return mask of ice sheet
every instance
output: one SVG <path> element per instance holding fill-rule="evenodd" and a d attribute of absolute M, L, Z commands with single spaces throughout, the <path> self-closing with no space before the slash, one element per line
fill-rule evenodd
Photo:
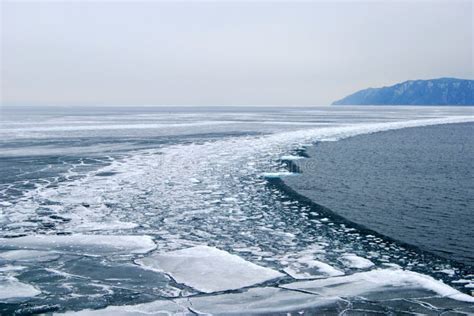
<path fill-rule="evenodd" d="M 0 238 L 0 249 L 17 249 L 19 248 L 31 250 L 39 250 L 43 251 L 50 250 L 65 252 L 71 252 L 96 255 L 107 254 L 128 254 L 146 253 L 157 247 L 150 236 L 140 236 L 124 235 L 120 236 L 112 235 L 90 235 L 76 234 L 74 235 L 33 235 L 15 238 Z"/>
<path fill-rule="evenodd" d="M 209 293 L 242 288 L 261 283 L 283 276 L 283 274 L 274 270 L 256 265 L 237 256 L 216 248 L 205 246 L 198 246 L 165 253 L 154 254 L 145 258 L 136 261 L 145 268 L 158 270 L 167 273 L 177 281 L 202 292 Z"/>

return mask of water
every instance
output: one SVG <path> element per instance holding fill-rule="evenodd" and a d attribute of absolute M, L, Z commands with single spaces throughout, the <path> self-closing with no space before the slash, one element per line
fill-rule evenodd
<path fill-rule="evenodd" d="M 286 274 L 285 278 L 266 284 L 273 287 L 303 277 L 329 276 L 335 272 L 349 275 L 366 269 L 353 264 L 350 258 L 364 257 L 374 264 L 373 268 L 386 268 L 394 265 L 433 276 L 465 292 L 472 276 L 466 266 L 407 247 L 381 235 L 376 236 L 320 211 L 319 207 L 287 190 L 279 183 L 265 177 L 265 173 L 286 173 L 287 165 L 280 157 L 297 154 L 314 142 L 341 139 L 356 135 L 415 126 L 472 121 L 472 110 L 464 108 L 365 107 L 311 108 L 84 108 L 2 109 L 1 146 L 0 274 L 7 290 L 0 307 L 3 313 L 24 313 L 77 310 L 171 299 L 200 297 L 200 291 L 176 281 L 167 274 L 147 269 L 137 263 L 151 251 L 159 254 L 199 245 L 212 246 L 236 255 L 250 262 Z M 10 291 L 22 292 L 24 297 L 7 298 Z M 319 178 L 319 174 L 304 173 L 303 177 Z M 392 307 L 378 305 L 388 312 Z"/>
<path fill-rule="evenodd" d="M 286 181 L 293 189 L 349 220 L 376 231 L 384 235 L 469 266 L 474 267 L 474 233 L 472 229 L 474 222 L 472 211 L 474 207 L 474 184 L 471 164 L 474 160 L 474 124 L 468 124 L 442 125 L 383 132 L 372 135 L 363 135 L 335 142 L 323 142 L 307 150 L 307 154 L 313 158 L 296 163 L 303 174 L 296 178 L 289 177 Z"/>

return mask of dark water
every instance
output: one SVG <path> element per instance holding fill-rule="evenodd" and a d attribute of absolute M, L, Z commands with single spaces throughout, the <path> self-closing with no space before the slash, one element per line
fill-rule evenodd
<path fill-rule="evenodd" d="M 322 142 L 307 150 L 310 159 L 297 161 L 302 172 L 302 176 L 285 178 L 285 182 L 298 192 L 351 221 L 389 237 L 418 247 L 446 258 L 474 266 L 474 182 L 472 169 L 474 160 L 474 123 L 441 125 L 398 130 L 358 136 L 335 142 Z"/>

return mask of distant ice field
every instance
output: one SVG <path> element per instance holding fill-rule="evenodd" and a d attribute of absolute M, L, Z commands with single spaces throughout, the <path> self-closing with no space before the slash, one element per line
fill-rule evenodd
<path fill-rule="evenodd" d="M 199 297 L 205 293 L 214 307 L 233 298 L 233 290 L 244 296 L 254 290 L 261 295 L 288 295 L 303 282 L 322 279 L 330 281 L 346 275 L 348 282 L 369 282 L 361 272 L 382 270 L 392 276 L 392 269 L 413 271 L 422 276 L 427 275 L 440 286 L 393 282 L 401 299 L 414 287 L 428 291 L 435 297 L 469 303 L 470 286 L 473 282 L 472 267 L 431 253 L 409 247 L 379 233 L 370 233 L 293 194 L 278 184 L 278 178 L 289 176 L 298 182 L 297 164 L 305 162 L 304 152 L 317 142 L 337 141 L 354 136 L 401 129 L 409 133 L 411 127 L 428 126 L 474 122 L 473 109 L 450 107 L 260 107 L 156 108 L 152 107 L 106 108 L 22 108 L 2 108 L 0 134 L 0 277 L 7 281 L 0 286 L 0 303 L 0 311 L 24 313 L 97 309 L 109 306 L 132 305 L 167 299 L 166 303 L 151 303 L 160 308 L 191 311 L 193 307 L 175 299 Z M 288 308 L 315 308 L 340 301 L 333 298 L 314 304 L 311 296 L 291 294 L 288 298 Z M 214 278 L 226 278 L 226 282 L 195 277 L 196 273 L 207 274 L 205 256 L 216 256 Z M 241 272 L 242 280 L 218 266 L 219 262 Z M 404 304 L 392 307 L 379 303 L 387 312 L 405 310 Z M 194 303 L 205 311 L 209 303 L 198 299 Z M 318 178 L 318 173 L 303 176 Z"/>

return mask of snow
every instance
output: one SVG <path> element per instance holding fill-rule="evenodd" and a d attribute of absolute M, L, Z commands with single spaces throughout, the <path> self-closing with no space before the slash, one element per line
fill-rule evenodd
<path fill-rule="evenodd" d="M 0 277 L 0 300 L 4 300 L 16 298 L 21 298 L 32 297 L 41 294 L 41 291 L 40 291 L 31 285 L 20 282 L 17 278 L 11 277 Z"/>
<path fill-rule="evenodd" d="M 372 271 L 356 273 L 351 275 L 310 281 L 305 281 L 288 284 L 281 286 L 284 288 L 303 291 L 324 296 L 342 296 L 346 297 L 353 296 L 361 296 L 365 294 L 391 289 L 424 289 L 435 293 L 441 296 L 461 301 L 474 303 L 474 298 L 455 289 L 429 276 L 410 271 L 390 269 L 377 269 Z"/>
<path fill-rule="evenodd" d="M 129 254 L 146 253 L 156 248 L 155 244 L 150 236 L 141 236 L 123 235 L 119 236 L 113 235 L 94 235 L 76 234 L 74 235 L 33 235 L 15 238 L 0 238 L 0 249 L 5 248 L 21 248 L 31 250 L 38 250 L 43 251 L 50 250 L 62 252 L 71 252 L 95 255 L 108 254 Z"/>
<path fill-rule="evenodd" d="M 145 268 L 161 271 L 168 274 L 179 283 L 182 283 L 199 291 L 209 293 L 237 289 L 265 282 L 283 276 L 283 274 L 274 270 L 256 265 L 228 252 L 213 247 L 205 246 L 197 246 L 189 248 L 163 253 L 158 253 L 136 261 Z"/>
<path fill-rule="evenodd" d="M 373 262 L 365 258 L 358 256 L 357 255 L 348 253 L 341 256 L 340 260 L 346 267 L 360 269 L 365 269 L 374 266 Z"/>

